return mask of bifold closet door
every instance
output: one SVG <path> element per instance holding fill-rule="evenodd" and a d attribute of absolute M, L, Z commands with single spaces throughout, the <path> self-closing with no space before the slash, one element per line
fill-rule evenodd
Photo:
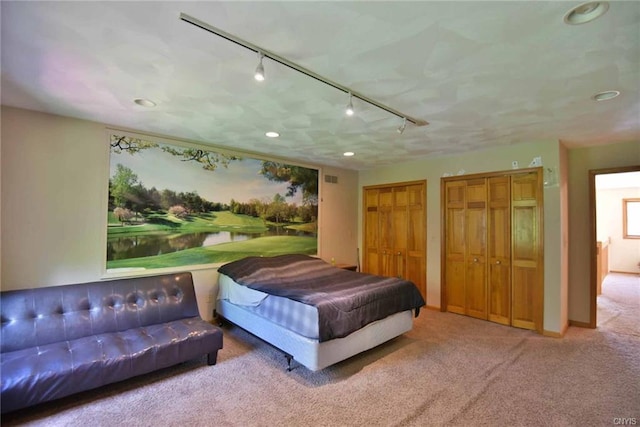
<path fill-rule="evenodd" d="M 379 234 L 379 189 L 367 189 L 364 193 L 364 212 L 365 217 L 364 232 L 364 261 L 362 271 L 377 275 L 380 275 L 379 242 L 380 237 Z"/>
<path fill-rule="evenodd" d="M 486 266 L 487 234 L 487 188 L 486 179 L 466 180 L 466 208 L 465 212 L 466 230 L 466 248 L 465 252 L 466 266 L 465 285 L 466 315 L 487 320 L 487 270 Z"/>
<path fill-rule="evenodd" d="M 505 325 L 511 325 L 511 211 L 510 207 L 511 191 L 509 175 L 500 177 L 492 177 L 488 179 L 488 264 L 489 287 L 488 310 L 488 320 Z"/>
<path fill-rule="evenodd" d="M 446 179 L 443 186 L 443 262 L 444 305 L 447 311 L 483 319 L 498 323 L 542 332 L 543 301 L 542 221 L 542 185 L 539 171 L 508 172 L 465 178 Z"/>
<path fill-rule="evenodd" d="M 457 314 L 466 314 L 466 288 L 465 284 L 466 266 L 465 258 L 466 238 L 465 202 L 466 186 L 466 181 L 451 181 L 445 183 L 445 222 L 444 226 L 445 252 L 446 302 L 446 310 Z"/>
<path fill-rule="evenodd" d="M 414 282 L 417 286 L 426 302 L 426 203 L 426 190 L 424 182 L 419 184 L 411 185 L 406 186 L 407 211 L 406 216 L 407 220 L 406 231 L 405 264 L 405 270 L 406 278 Z"/>
<path fill-rule="evenodd" d="M 379 244 L 380 274 L 384 276 L 396 276 L 396 256 L 394 250 L 395 237 L 394 226 L 395 219 L 394 210 L 394 193 L 393 188 L 381 188 L 379 191 L 379 233 L 380 239 Z"/>
<path fill-rule="evenodd" d="M 367 187 L 363 187 L 364 225 L 364 253 L 363 272 L 385 276 L 403 278 L 414 282 L 426 300 L 426 181 L 413 181 L 402 183 Z"/>
<path fill-rule="evenodd" d="M 530 173 L 513 176 L 511 186 L 512 231 L 512 247 L 511 251 L 512 265 L 512 285 L 511 308 L 512 326 L 541 331 L 542 327 L 542 263 L 540 255 L 541 247 L 541 231 L 540 204 L 543 197 L 539 194 L 541 187 L 540 177 L 538 173 Z"/>

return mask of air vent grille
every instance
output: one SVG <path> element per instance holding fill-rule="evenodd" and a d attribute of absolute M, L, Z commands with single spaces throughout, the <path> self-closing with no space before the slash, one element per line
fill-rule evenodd
<path fill-rule="evenodd" d="M 325 182 L 328 183 L 337 184 L 338 182 L 338 177 L 336 176 L 326 174 L 325 177 Z"/>

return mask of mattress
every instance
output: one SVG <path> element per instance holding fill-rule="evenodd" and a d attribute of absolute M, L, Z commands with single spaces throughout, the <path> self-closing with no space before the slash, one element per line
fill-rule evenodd
<path fill-rule="evenodd" d="M 315 307 L 286 298 L 267 294 L 239 284 L 228 276 L 221 273 L 219 277 L 219 300 L 226 300 L 233 304 L 237 305 L 258 316 L 277 324 L 282 327 L 302 336 L 312 339 L 319 339 L 318 312 Z"/>

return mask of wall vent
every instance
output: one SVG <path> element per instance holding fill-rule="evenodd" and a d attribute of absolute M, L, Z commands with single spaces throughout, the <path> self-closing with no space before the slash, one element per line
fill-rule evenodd
<path fill-rule="evenodd" d="M 338 177 L 336 176 L 325 174 L 325 181 L 326 183 L 330 183 L 337 184 L 338 182 Z"/>

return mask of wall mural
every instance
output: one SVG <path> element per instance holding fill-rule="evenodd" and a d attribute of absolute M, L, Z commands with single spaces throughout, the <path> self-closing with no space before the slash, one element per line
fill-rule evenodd
<path fill-rule="evenodd" d="M 113 134 L 110 137 L 110 171 L 108 205 L 106 264 L 107 273 L 135 272 L 153 269 L 218 264 L 248 256 L 268 256 L 289 253 L 317 254 L 318 170 L 300 166 L 221 153 L 191 146 L 173 145 Z"/>

